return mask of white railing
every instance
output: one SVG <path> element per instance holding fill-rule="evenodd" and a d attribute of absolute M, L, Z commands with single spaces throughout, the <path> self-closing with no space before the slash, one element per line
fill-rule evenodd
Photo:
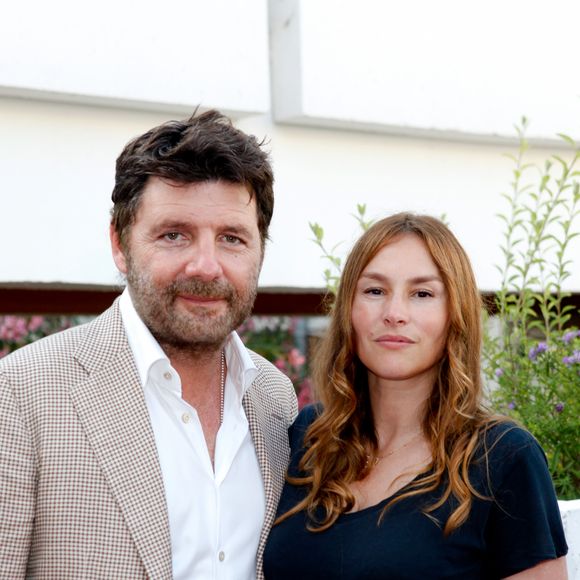
<path fill-rule="evenodd" d="M 569 548 L 567 559 L 568 573 L 569 580 L 580 580 L 580 499 L 567 501 L 558 501 L 559 504 L 566 538 Z"/>

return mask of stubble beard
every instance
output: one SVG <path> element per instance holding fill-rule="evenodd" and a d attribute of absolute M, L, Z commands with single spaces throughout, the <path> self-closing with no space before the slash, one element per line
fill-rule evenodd
<path fill-rule="evenodd" d="M 216 351 L 221 349 L 227 336 L 249 317 L 257 294 L 257 271 L 249 280 L 243 292 L 239 292 L 228 282 L 224 280 L 206 282 L 196 278 L 176 280 L 165 286 L 157 285 L 147 273 L 138 271 L 130 258 L 127 262 L 127 282 L 134 307 L 143 321 L 165 352 L 179 352 L 197 354 Z M 179 294 L 225 300 L 226 310 L 218 314 L 214 306 L 179 306 L 177 302 Z M 218 309 L 224 310 L 221 304 Z"/>

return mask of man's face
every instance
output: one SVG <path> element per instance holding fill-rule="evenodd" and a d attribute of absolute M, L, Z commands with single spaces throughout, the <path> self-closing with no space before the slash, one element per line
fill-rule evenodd
<path fill-rule="evenodd" d="M 126 247 L 122 247 L 116 232 L 110 231 L 114 260 L 120 271 L 126 275 L 129 291 L 137 312 L 163 348 L 182 350 L 214 350 L 220 348 L 226 336 L 249 316 L 257 291 L 257 282 L 262 260 L 262 247 L 257 222 L 256 204 L 245 186 L 219 181 L 203 182 L 183 185 L 151 176 L 143 192 L 135 222 L 128 233 Z"/>

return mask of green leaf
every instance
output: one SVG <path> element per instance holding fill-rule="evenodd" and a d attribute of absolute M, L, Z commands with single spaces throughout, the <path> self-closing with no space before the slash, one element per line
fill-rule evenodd
<path fill-rule="evenodd" d="M 574 148 L 578 147 L 577 146 L 576 143 L 572 138 L 567 135 L 563 133 L 557 133 L 558 138 L 559 137 Z"/>
<path fill-rule="evenodd" d="M 323 229 L 318 223 L 314 222 L 315 223 L 309 222 L 309 226 L 311 230 L 314 235 L 317 242 L 321 242 L 323 238 L 324 234 L 324 230 Z"/>
<path fill-rule="evenodd" d="M 552 157 L 561 164 L 564 170 L 567 170 L 568 166 L 567 162 L 557 155 L 553 155 Z"/>

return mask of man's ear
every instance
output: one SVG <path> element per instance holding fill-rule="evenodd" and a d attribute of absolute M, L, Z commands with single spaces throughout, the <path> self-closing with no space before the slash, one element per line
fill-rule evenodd
<path fill-rule="evenodd" d="M 118 233 L 114 228 L 113 224 L 110 224 L 110 230 L 109 232 L 113 259 L 119 271 L 123 274 L 127 274 L 127 262 L 126 258 Z"/>

